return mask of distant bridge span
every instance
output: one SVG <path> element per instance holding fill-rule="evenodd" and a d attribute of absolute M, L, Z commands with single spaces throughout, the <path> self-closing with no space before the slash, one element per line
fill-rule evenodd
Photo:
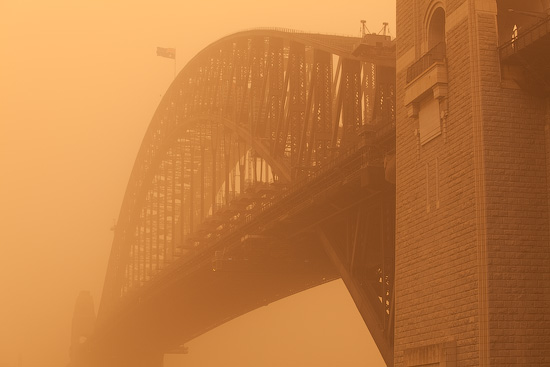
<path fill-rule="evenodd" d="M 395 189 L 391 171 L 395 142 L 395 49 L 389 37 L 373 35 L 357 38 L 272 30 L 250 30 L 223 38 L 198 53 L 177 76 L 157 108 L 136 158 L 117 223 L 96 328 L 86 343 L 79 345 L 74 364 L 110 366 L 161 366 L 163 354 L 228 320 L 273 301 L 342 276 L 386 363 L 392 366 Z"/>

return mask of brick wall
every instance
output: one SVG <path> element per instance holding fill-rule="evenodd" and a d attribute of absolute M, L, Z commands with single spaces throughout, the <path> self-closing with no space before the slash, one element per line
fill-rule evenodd
<path fill-rule="evenodd" d="M 424 16 L 431 2 L 423 0 L 397 0 L 397 141 L 396 164 L 397 168 L 395 358 L 395 366 L 407 366 L 406 353 L 420 347 L 456 341 L 456 366 L 496 365 L 501 366 L 550 364 L 550 258 L 548 205 L 549 201 L 548 164 L 550 160 L 544 122 L 549 120 L 546 101 L 528 96 L 523 90 L 502 89 L 496 41 L 496 16 L 485 8 L 473 17 L 473 1 L 446 0 L 446 18 L 452 17 L 452 27 L 447 28 L 448 109 L 442 135 L 421 146 L 415 133 L 419 120 L 408 117 L 403 103 L 406 69 L 411 53 L 420 58 Z"/>
<path fill-rule="evenodd" d="M 479 40 L 485 162 L 487 221 L 488 285 L 490 354 L 491 365 L 506 366 L 529 365 L 550 365 L 550 260 L 547 175 L 546 158 L 545 118 L 546 108 L 545 99 L 532 96 L 518 89 L 503 89 L 500 85 L 499 60 L 494 46 L 497 41 L 495 16 L 482 13 L 478 15 Z"/>
<path fill-rule="evenodd" d="M 448 113 L 442 135 L 421 147 L 414 132 L 418 127 L 418 119 L 407 118 L 404 106 L 398 107 L 397 148 L 397 203 L 395 362 L 397 366 L 404 365 L 405 351 L 423 346 L 456 340 L 457 358 L 462 366 L 477 366 L 477 278 L 476 265 L 475 198 L 471 112 L 471 99 L 465 91 L 470 89 L 470 78 L 466 77 L 469 66 L 467 23 L 464 21 L 447 35 L 448 75 L 449 84 Z M 399 15 L 409 13 L 397 3 L 398 14 L 397 34 L 401 35 L 414 28 L 421 30 L 428 1 L 417 1 L 416 28 L 413 24 L 414 18 Z M 398 103 L 403 100 L 406 69 L 398 72 Z M 398 59 L 409 46 L 419 49 L 422 38 L 416 37 L 417 45 L 401 46 L 402 38 L 398 39 Z M 439 189 L 439 208 L 435 195 Z M 436 165 L 439 171 L 436 178 Z"/>

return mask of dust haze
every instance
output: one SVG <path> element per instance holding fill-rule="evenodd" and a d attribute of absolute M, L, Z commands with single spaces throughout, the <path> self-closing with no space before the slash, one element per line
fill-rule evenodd
<path fill-rule="evenodd" d="M 157 2 L 52 0 L 48 1 L 7 0 L 0 3 L 0 246 L 1 301 L 0 306 L 0 367 L 33 367 L 66 366 L 69 360 L 70 327 L 74 304 L 80 290 L 90 290 L 97 312 L 113 234 L 110 230 L 117 216 L 136 154 L 151 117 L 174 76 L 173 60 L 156 57 L 156 46 L 176 48 L 177 53 L 176 69 L 180 70 L 188 60 L 213 41 L 240 30 L 258 27 L 278 27 L 333 34 L 359 35 L 360 18 L 375 32 L 387 21 L 393 37 L 395 28 L 395 2 L 362 1 L 316 2 L 281 1 L 277 2 L 217 1 L 198 3 L 162 0 Z M 189 343 L 189 355 L 165 357 L 165 366 L 204 366 L 222 364 L 228 366 L 335 366 L 384 365 L 353 303 L 340 280 L 284 300 L 241 317 Z"/>

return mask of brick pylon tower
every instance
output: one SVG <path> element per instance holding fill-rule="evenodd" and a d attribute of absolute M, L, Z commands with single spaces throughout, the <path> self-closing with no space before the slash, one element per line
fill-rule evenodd
<path fill-rule="evenodd" d="M 397 0 L 397 18 L 396 243 L 396 286 L 394 360 L 396 366 L 550 366 L 550 29 L 548 0 Z"/>

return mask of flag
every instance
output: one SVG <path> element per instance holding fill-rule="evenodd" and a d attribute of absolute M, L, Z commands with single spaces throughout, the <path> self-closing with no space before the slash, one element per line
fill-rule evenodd
<path fill-rule="evenodd" d="M 167 48 L 157 47 L 157 56 L 159 56 L 174 59 L 176 58 L 176 49 L 174 48 Z"/>

